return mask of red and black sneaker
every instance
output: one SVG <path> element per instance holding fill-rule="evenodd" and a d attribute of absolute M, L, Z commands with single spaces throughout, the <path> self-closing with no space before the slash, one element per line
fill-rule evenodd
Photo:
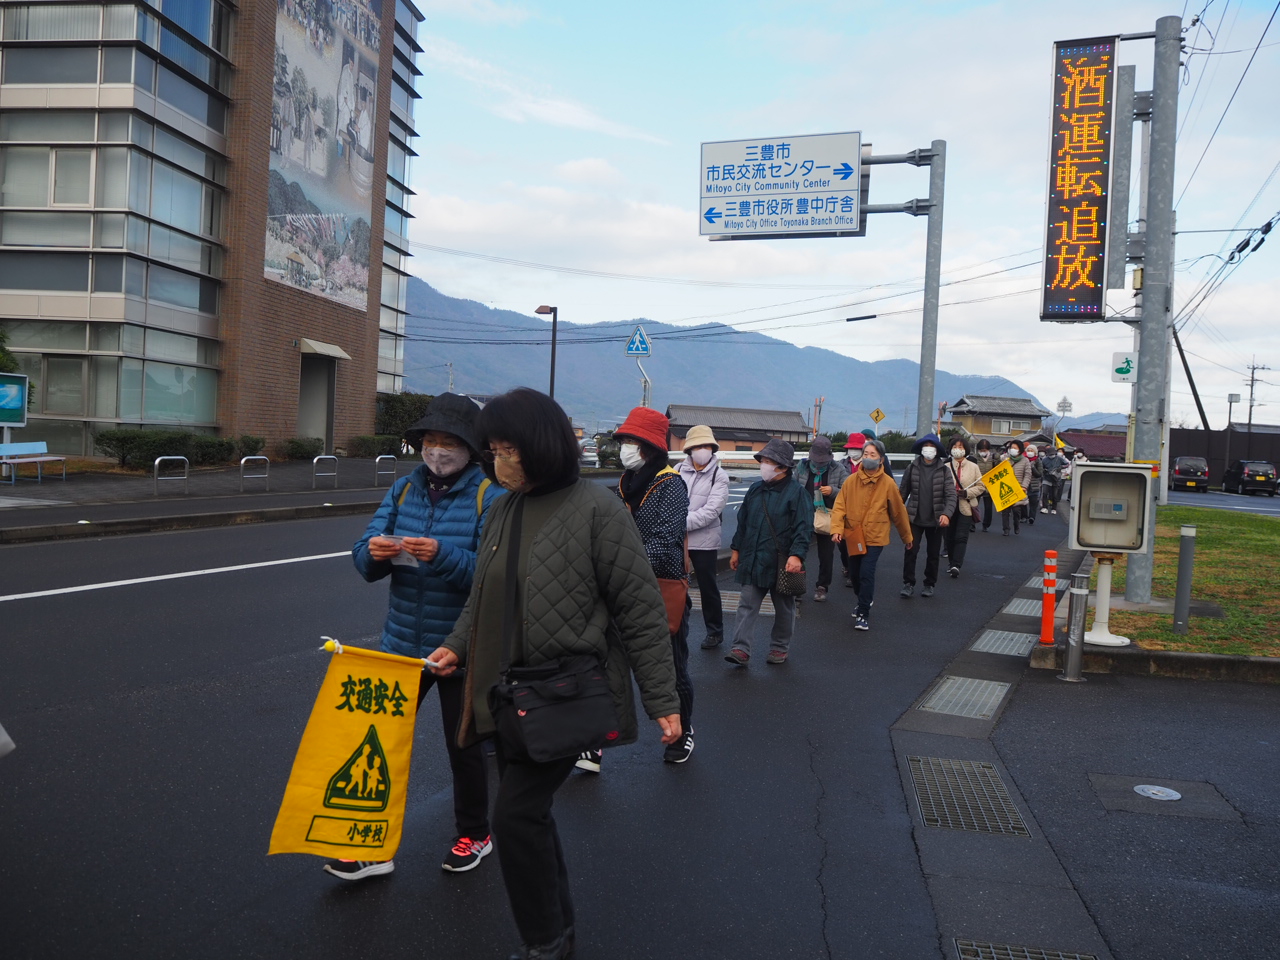
<path fill-rule="evenodd" d="M 455 843 L 445 858 L 442 864 L 442 870 L 453 872 L 465 872 L 473 869 L 480 864 L 481 859 L 492 851 L 491 837 L 487 835 L 482 838 L 474 839 L 464 836 L 458 837 Z"/>

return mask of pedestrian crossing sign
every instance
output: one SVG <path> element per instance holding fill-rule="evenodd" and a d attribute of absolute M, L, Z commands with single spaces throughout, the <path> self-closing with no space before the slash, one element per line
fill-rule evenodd
<path fill-rule="evenodd" d="M 982 477 L 983 482 L 990 494 L 996 511 L 1002 511 L 1027 499 L 1026 493 L 1015 477 L 1012 465 L 1009 461 L 1004 461 Z"/>
<path fill-rule="evenodd" d="M 627 357 L 651 357 L 651 343 L 643 327 L 638 325 L 635 329 L 627 344 L 626 353 Z"/>

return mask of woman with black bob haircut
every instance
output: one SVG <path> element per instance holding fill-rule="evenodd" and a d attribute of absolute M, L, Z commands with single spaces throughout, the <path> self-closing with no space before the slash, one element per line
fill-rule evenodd
<path fill-rule="evenodd" d="M 512 960 L 560 960 L 574 952 L 574 916 L 565 861 L 551 810 L 555 792 L 571 773 L 584 741 L 566 755 L 539 761 L 508 697 L 513 672 L 543 668 L 563 670 L 586 659 L 597 677 L 602 665 L 613 708 L 612 729 L 587 731 L 591 749 L 634 742 L 639 735 L 631 687 L 633 673 L 647 714 L 659 724 L 664 745 L 678 741 L 681 729 L 672 653 L 662 596 L 638 532 L 623 503 L 606 487 L 578 477 L 578 448 L 567 416 L 552 398 L 524 387 L 495 398 L 482 411 L 475 429 L 486 471 L 510 493 L 497 500 L 486 518 L 472 590 L 457 624 L 427 665 L 439 676 L 447 676 L 466 666 L 464 704 L 457 735 L 460 747 L 493 737 L 501 780 L 490 825 L 522 948 Z"/>

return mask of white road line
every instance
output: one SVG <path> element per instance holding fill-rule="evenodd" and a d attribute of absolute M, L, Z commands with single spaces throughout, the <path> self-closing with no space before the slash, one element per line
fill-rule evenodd
<path fill-rule="evenodd" d="M 68 587 L 4 596 L 0 596 L 0 602 L 30 599 L 125 586 L 194 577 L 212 574 L 241 571 L 288 564 L 350 556 L 350 550 L 339 552 L 199 570 Z"/>

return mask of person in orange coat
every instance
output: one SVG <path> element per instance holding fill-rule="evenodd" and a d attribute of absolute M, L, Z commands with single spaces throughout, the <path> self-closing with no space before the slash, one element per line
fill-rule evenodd
<path fill-rule="evenodd" d="M 874 598 L 876 565 L 883 550 L 890 542 L 890 528 L 895 526 L 903 543 L 909 550 L 912 544 L 912 530 L 907 511 L 896 483 L 883 469 L 887 458 L 884 445 L 878 439 L 868 439 L 865 445 L 859 469 L 844 482 L 831 510 L 832 538 L 836 543 L 846 539 L 860 527 L 865 553 L 855 553 L 856 545 L 848 541 L 849 573 L 858 597 L 857 609 L 853 615 L 855 630 L 869 630 L 869 614 Z"/>

